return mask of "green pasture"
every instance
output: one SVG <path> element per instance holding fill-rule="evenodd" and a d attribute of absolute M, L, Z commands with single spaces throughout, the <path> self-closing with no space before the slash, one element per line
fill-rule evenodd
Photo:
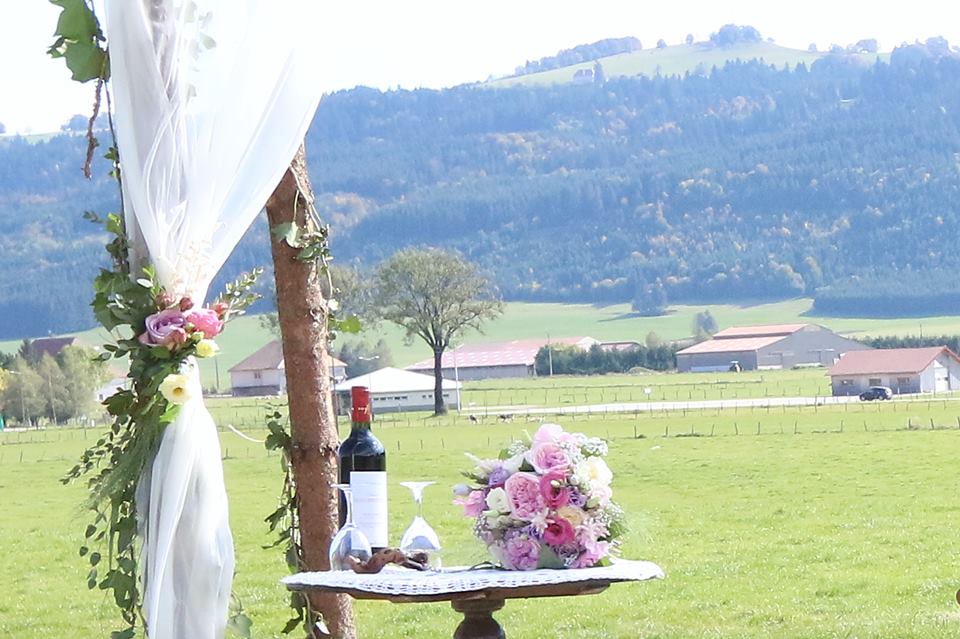
<path fill-rule="evenodd" d="M 955 542 L 960 509 L 954 497 L 960 442 L 960 402 L 932 398 L 926 401 L 875 403 L 825 407 L 719 410 L 563 418 L 567 428 L 610 439 L 615 496 L 630 513 L 631 531 L 625 541 L 624 557 L 654 560 L 668 572 L 665 581 L 619 585 L 589 598 L 510 602 L 498 616 L 512 637 L 676 638 L 955 637 L 960 629 L 960 611 L 953 597 L 960 584 L 960 553 Z M 84 496 L 81 486 L 62 487 L 56 480 L 97 436 L 95 430 L 66 429 L 0 433 L 0 496 L 5 506 L 0 525 L 0 582 L 7 586 L 0 602 L 0 636 L 18 638 L 64 635 L 105 638 L 112 628 L 112 606 L 102 593 L 85 590 L 85 563 L 76 553 L 86 521 L 78 506 Z M 397 540 L 413 513 L 411 498 L 397 481 L 428 478 L 439 483 L 427 493 L 425 513 L 446 542 L 446 564 L 468 564 L 484 559 L 483 549 L 470 537 L 470 525 L 451 504 L 449 489 L 467 463 L 462 451 L 492 456 L 505 443 L 537 428 L 536 422 L 470 424 L 463 418 L 420 417 L 381 416 L 374 427 L 389 452 L 391 536 Z M 286 571 L 280 552 L 261 547 L 270 541 L 261 519 L 274 507 L 279 484 L 279 458 L 229 430 L 221 436 L 238 562 L 235 590 L 255 624 L 255 637 L 277 637 L 285 619 L 285 592 L 276 582 Z M 449 638 L 458 616 L 445 604 L 407 605 L 366 602 L 355 605 L 362 638 Z M 220 425 L 237 421 L 231 410 L 255 419 L 265 407 L 214 401 L 212 409 Z M 243 427 L 246 436 L 262 439 L 262 426 Z"/>
<path fill-rule="evenodd" d="M 812 302 L 808 297 L 780 302 L 736 305 L 675 305 L 670 307 L 667 314 L 659 317 L 641 317 L 632 313 L 628 304 L 597 306 L 584 304 L 524 303 L 507 303 L 503 316 L 486 325 L 483 332 L 466 334 L 461 342 L 488 342 L 538 338 L 542 339 L 575 336 L 591 336 L 602 341 L 630 340 L 643 342 L 648 333 L 653 332 L 665 340 L 680 340 L 690 337 L 694 314 L 708 308 L 722 328 L 739 325 L 779 323 L 815 322 L 849 336 L 960 334 L 960 316 L 948 316 L 896 319 L 841 318 L 810 315 Z M 260 326 L 258 316 L 248 316 L 233 321 L 218 339 L 222 349 L 217 359 L 201 361 L 201 370 L 205 387 L 225 391 L 230 387 L 228 369 L 271 340 L 273 336 Z M 370 325 L 360 337 L 373 342 L 383 338 L 389 346 L 396 365 L 402 367 L 432 356 L 430 350 L 419 340 L 405 344 L 403 331 L 391 324 Z M 101 329 L 93 329 L 77 334 L 90 347 L 100 344 L 110 337 Z M 0 351 L 13 352 L 20 346 L 20 340 L 0 341 Z M 358 337 L 343 334 L 337 340 L 350 341 Z"/>
<path fill-rule="evenodd" d="M 644 75 L 649 76 L 661 75 L 666 76 L 697 72 L 698 68 L 708 71 L 715 66 L 721 68 L 729 61 L 760 59 L 765 63 L 780 68 L 787 64 L 792 68 L 802 62 L 808 66 L 825 55 L 784 47 L 768 42 L 759 42 L 720 48 L 707 48 L 701 43 L 673 45 L 660 49 L 647 45 L 646 49 L 606 57 L 599 60 L 607 77 Z M 593 69 L 595 60 L 583 63 L 533 74 L 499 79 L 486 84 L 491 87 L 500 88 L 515 86 L 540 86 L 572 82 L 575 72 L 583 69 Z M 876 58 L 888 60 L 890 54 L 859 54 L 866 64 L 872 64 Z"/>

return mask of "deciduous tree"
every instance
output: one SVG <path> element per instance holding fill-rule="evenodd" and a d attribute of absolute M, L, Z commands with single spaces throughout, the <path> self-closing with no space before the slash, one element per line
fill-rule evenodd
<path fill-rule="evenodd" d="M 468 328 L 480 329 L 483 322 L 501 315 L 502 306 L 488 280 L 477 271 L 476 267 L 456 253 L 435 249 L 407 249 L 398 252 L 379 266 L 377 273 L 376 299 L 380 316 L 405 328 L 408 339 L 419 336 L 431 349 L 434 356 L 434 408 L 436 416 L 446 413 L 442 390 L 442 355 L 453 339 Z"/>

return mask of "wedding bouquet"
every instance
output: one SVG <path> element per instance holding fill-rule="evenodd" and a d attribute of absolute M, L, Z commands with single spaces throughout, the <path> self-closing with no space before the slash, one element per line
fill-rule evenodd
<path fill-rule="evenodd" d="M 603 458 L 607 453 L 607 443 L 601 439 L 564 431 L 558 424 L 543 424 L 529 442 L 517 441 L 501 452 L 498 459 L 486 460 L 467 454 L 476 465 L 472 471 L 463 473 L 476 485 L 461 485 L 455 488 L 458 496 L 455 502 L 463 507 L 465 517 L 475 518 L 475 534 L 487 547 L 493 558 L 505 568 L 513 570 L 530 570 L 538 568 L 578 568 L 595 566 L 618 549 L 618 540 L 623 530 L 623 511 L 612 500 L 611 482 L 613 475 Z"/>

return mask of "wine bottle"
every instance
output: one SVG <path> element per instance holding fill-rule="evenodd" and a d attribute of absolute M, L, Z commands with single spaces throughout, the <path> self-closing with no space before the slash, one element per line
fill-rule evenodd
<path fill-rule="evenodd" d="M 355 523 L 365 535 L 374 551 L 388 547 L 387 479 L 386 474 L 386 453 L 382 444 L 370 430 L 373 417 L 370 393 L 368 387 L 351 387 L 352 413 L 352 426 L 350 434 L 341 444 L 338 451 L 340 483 L 350 483 L 352 493 L 353 517 Z M 345 500 L 341 497 L 340 510 L 340 525 L 344 524 L 346 509 Z"/>

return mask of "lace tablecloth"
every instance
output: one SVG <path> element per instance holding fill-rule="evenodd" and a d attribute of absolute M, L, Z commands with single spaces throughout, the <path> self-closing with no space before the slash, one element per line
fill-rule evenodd
<path fill-rule="evenodd" d="M 422 572 L 401 568 L 389 567 L 376 574 L 357 574 L 350 571 L 331 571 L 298 573 L 280 580 L 291 590 L 318 588 L 347 591 L 358 591 L 387 596 L 431 596 L 479 591 L 490 589 L 506 589 L 588 582 L 608 582 L 641 581 L 665 577 L 662 569 L 652 562 L 642 561 L 619 560 L 608 567 L 554 570 L 513 571 L 490 569 L 448 568 L 441 571 Z"/>

